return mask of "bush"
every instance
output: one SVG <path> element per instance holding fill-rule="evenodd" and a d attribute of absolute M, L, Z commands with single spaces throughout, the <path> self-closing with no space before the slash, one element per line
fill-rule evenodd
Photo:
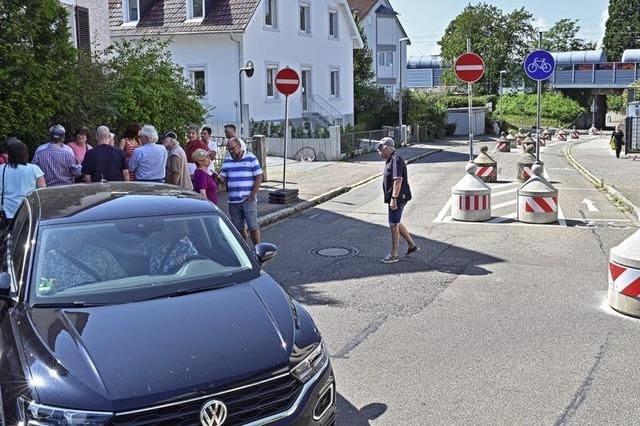
<path fill-rule="evenodd" d="M 457 125 L 454 123 L 446 123 L 444 126 L 445 132 L 445 136 L 452 136 L 456 133 L 455 132 Z"/>
<path fill-rule="evenodd" d="M 626 109 L 626 99 L 623 93 L 619 95 L 607 95 L 607 106 L 609 111 L 614 112 L 623 113 Z"/>
<path fill-rule="evenodd" d="M 581 114 L 586 110 L 576 101 L 560 94 L 546 93 L 542 96 L 541 115 L 542 121 L 551 122 L 560 125 L 555 127 L 567 126 Z M 535 123 L 537 95 L 520 93 L 513 95 L 504 95 L 499 98 L 494 114 L 496 119 L 502 121 L 512 120 L 515 118 L 519 118 L 527 123 L 531 122 Z"/>
<path fill-rule="evenodd" d="M 432 139 L 444 136 L 447 113 L 446 109 L 442 104 L 438 102 L 439 96 L 422 91 L 408 91 L 407 112 L 407 122 L 413 125 L 417 123 L 420 127 L 421 134 L 417 136 L 421 138 Z"/>
<path fill-rule="evenodd" d="M 468 107 L 468 95 L 446 95 L 439 97 L 438 101 L 443 107 L 447 108 L 464 108 Z M 495 95 L 487 95 L 485 96 L 473 96 L 472 103 L 474 107 L 484 107 L 488 103 L 492 103 L 494 109 L 495 109 L 498 97 Z"/>

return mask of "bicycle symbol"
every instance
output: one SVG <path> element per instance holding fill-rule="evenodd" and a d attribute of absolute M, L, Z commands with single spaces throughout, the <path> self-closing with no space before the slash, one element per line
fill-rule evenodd
<path fill-rule="evenodd" d="M 527 66 L 527 71 L 532 74 L 539 70 L 543 70 L 541 71 L 546 74 L 550 73 L 552 69 L 552 65 L 546 62 L 546 58 L 535 58 L 534 61 Z"/>

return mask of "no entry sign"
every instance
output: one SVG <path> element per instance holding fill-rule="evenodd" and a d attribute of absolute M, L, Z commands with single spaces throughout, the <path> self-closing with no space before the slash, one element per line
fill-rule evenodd
<path fill-rule="evenodd" d="M 457 58 L 454 68 L 457 78 L 464 82 L 470 83 L 474 83 L 481 79 L 484 73 L 484 61 L 480 56 L 474 53 L 465 53 Z"/>
<path fill-rule="evenodd" d="M 277 73 L 275 81 L 277 90 L 284 95 L 288 96 L 296 92 L 300 85 L 300 79 L 296 71 L 290 68 L 284 68 Z"/>

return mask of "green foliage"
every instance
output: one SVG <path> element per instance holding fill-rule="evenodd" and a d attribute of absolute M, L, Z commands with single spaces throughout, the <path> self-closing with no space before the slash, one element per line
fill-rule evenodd
<path fill-rule="evenodd" d="M 407 122 L 412 125 L 419 124 L 421 134 L 417 136 L 422 140 L 427 140 L 443 136 L 445 132 L 445 128 L 447 113 L 446 109 L 439 101 L 439 96 L 422 91 L 408 91 L 407 108 Z"/>
<path fill-rule="evenodd" d="M 610 61 L 620 61 L 624 50 L 640 48 L 640 39 L 638 36 L 638 28 L 640 28 L 640 0 L 610 0 L 608 10 L 609 17 L 606 23 L 605 33 L 603 41 L 604 48 Z"/>
<path fill-rule="evenodd" d="M 445 136 L 452 136 L 456 133 L 455 132 L 457 126 L 456 123 L 446 123 L 444 126 L 444 130 Z"/>
<path fill-rule="evenodd" d="M 577 19 L 564 18 L 557 21 L 549 30 L 545 32 L 542 44 L 543 49 L 555 52 L 578 50 L 586 50 L 595 49 L 597 43 L 593 42 L 587 42 L 583 39 L 579 38 L 577 35 L 580 30 Z"/>
<path fill-rule="evenodd" d="M 380 129 L 384 126 L 398 124 L 399 109 L 398 100 L 392 98 L 384 88 L 378 87 L 373 84 L 368 84 L 362 91 L 359 96 L 355 98 L 356 114 L 356 122 L 362 126 L 363 130 L 371 130 Z"/>
<path fill-rule="evenodd" d="M 66 11 L 57 0 L 1 0 L 0 5 L 0 115 L 0 137 L 17 136 L 32 148 L 47 138 L 51 119 L 70 102 L 70 95 L 77 87 L 77 80 L 73 72 L 77 52 L 70 43 Z"/>
<path fill-rule="evenodd" d="M 608 110 L 614 112 L 623 113 L 626 109 L 626 98 L 623 94 L 617 95 L 613 95 L 609 94 L 611 95 L 607 95 L 607 104 Z"/>
<path fill-rule="evenodd" d="M 117 114 L 111 125 L 119 132 L 123 132 L 129 122 L 151 123 L 159 130 L 169 129 L 180 130 L 190 124 L 200 124 L 204 122 L 207 111 L 201 104 L 195 91 L 184 76 L 183 69 L 172 61 L 167 47 L 170 41 L 159 41 L 155 39 L 142 39 L 135 41 L 116 42 L 106 52 L 109 58 L 106 63 L 108 71 L 111 93 Z"/>
<path fill-rule="evenodd" d="M 516 122 L 527 122 L 524 124 L 535 124 L 537 105 L 537 96 L 534 94 L 525 94 L 522 93 L 513 95 L 504 95 L 500 97 L 495 110 L 494 115 L 498 120 Z M 579 103 L 572 99 L 559 94 L 545 93 L 542 98 L 541 113 L 541 117 L 546 120 L 555 123 L 554 127 L 563 126 L 567 126 L 581 114 L 586 111 Z"/>
<path fill-rule="evenodd" d="M 282 138 L 284 137 L 284 122 L 272 122 L 258 121 L 250 120 L 250 133 L 252 136 L 257 135 L 262 135 L 267 137 Z M 314 126 L 314 130 L 310 131 L 304 128 L 304 126 L 297 127 L 290 124 L 291 134 L 291 138 L 329 138 L 329 129 L 322 126 Z"/>
<path fill-rule="evenodd" d="M 438 103 L 446 108 L 459 108 L 468 107 L 468 96 L 465 95 L 463 96 L 446 95 L 438 98 Z M 486 95 L 482 96 L 473 96 L 472 101 L 472 105 L 475 107 L 483 107 L 489 103 L 491 103 L 494 109 L 497 103 L 498 97 L 497 95 Z"/>
<path fill-rule="evenodd" d="M 439 44 L 444 62 L 449 65 L 453 64 L 456 58 L 467 50 L 466 41 L 469 35 L 472 39 L 472 51 L 482 56 L 486 65 L 486 70 L 483 79 L 474 86 L 475 91 L 489 93 L 497 93 L 500 77 L 500 70 L 506 70 L 507 74 L 503 78 L 503 85 L 515 81 L 524 81 L 524 72 L 522 68 L 524 57 L 528 54 L 533 43 L 534 31 L 531 14 L 523 8 L 506 13 L 495 6 L 484 3 L 474 5 L 469 4 L 454 20 L 450 22 Z M 443 80 L 445 84 L 462 86 L 450 68 L 443 73 Z"/>

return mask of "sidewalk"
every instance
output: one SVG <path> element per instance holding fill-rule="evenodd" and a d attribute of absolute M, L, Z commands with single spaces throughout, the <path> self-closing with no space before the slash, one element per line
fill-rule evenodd
<path fill-rule="evenodd" d="M 379 157 L 377 151 L 355 157 L 348 161 L 326 162 L 300 162 L 292 160 L 287 160 L 286 178 L 287 182 L 286 189 L 298 189 L 300 201 L 296 204 L 282 205 L 268 203 L 268 196 L 269 192 L 282 188 L 283 159 L 278 157 L 267 157 L 267 181 L 262 184 L 258 196 L 258 215 L 261 226 L 271 223 L 315 205 L 329 200 L 351 189 L 379 176 L 383 170 L 383 160 Z M 408 162 L 412 162 L 454 146 L 458 146 L 465 141 L 451 139 L 447 139 L 428 143 L 420 143 L 400 148 L 396 151 Z M 219 205 L 225 212 L 227 209 L 227 193 L 219 193 Z"/>
<path fill-rule="evenodd" d="M 626 198 L 623 202 L 636 218 L 640 218 L 640 192 L 638 188 L 637 177 L 640 170 L 640 155 L 631 154 L 627 156 L 621 154 L 620 159 L 616 158 L 615 152 L 609 148 L 610 133 L 606 133 L 601 136 L 594 137 L 585 142 L 574 145 L 570 150 L 569 157 L 574 159 L 587 175 L 599 182 L 603 181 L 607 190 L 615 197 L 620 198 L 619 194 Z"/>

